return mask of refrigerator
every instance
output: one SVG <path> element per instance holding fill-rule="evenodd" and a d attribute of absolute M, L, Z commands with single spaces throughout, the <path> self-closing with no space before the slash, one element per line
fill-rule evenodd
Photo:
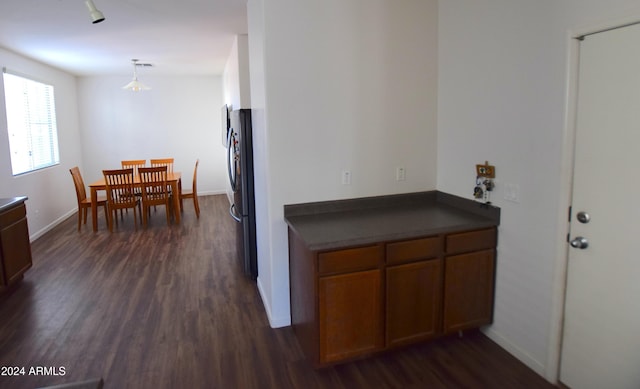
<path fill-rule="evenodd" d="M 257 260 L 254 180 L 251 114 L 251 109 L 241 109 L 231 111 L 227 139 L 227 163 L 230 185 L 233 193 L 230 208 L 230 215 L 236 221 L 237 251 L 245 275 L 255 280 L 258 274 Z"/>

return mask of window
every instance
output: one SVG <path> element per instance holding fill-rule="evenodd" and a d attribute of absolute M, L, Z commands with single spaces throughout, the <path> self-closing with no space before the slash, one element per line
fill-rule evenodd
<path fill-rule="evenodd" d="M 45 84 L 10 73 L 5 70 L 3 74 L 7 123 L 12 170 L 13 176 L 58 164 L 59 160 L 59 155 L 53 86 Z"/>

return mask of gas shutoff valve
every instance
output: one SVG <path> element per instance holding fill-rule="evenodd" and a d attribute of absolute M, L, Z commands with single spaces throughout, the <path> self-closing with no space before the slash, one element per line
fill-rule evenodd
<path fill-rule="evenodd" d="M 490 197 L 490 193 L 494 190 L 495 186 L 494 180 L 495 178 L 495 166 L 490 165 L 486 160 L 484 165 L 476 165 L 476 184 L 474 188 L 473 195 L 477 202 L 478 201 L 487 204 L 491 204 Z"/>

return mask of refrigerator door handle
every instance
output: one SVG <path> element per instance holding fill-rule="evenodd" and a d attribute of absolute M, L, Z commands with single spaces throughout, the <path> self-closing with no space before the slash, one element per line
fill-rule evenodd
<path fill-rule="evenodd" d="M 235 170 L 236 166 L 235 165 L 236 161 L 235 150 L 235 146 L 233 143 L 233 135 L 234 131 L 231 127 L 228 132 L 227 139 L 227 163 L 229 180 L 231 187 L 234 192 L 237 191 L 236 179 Z"/>
<path fill-rule="evenodd" d="M 237 215 L 235 207 L 235 203 L 230 206 L 229 212 L 232 217 L 235 221 L 240 223 L 241 221 L 241 217 Z"/>

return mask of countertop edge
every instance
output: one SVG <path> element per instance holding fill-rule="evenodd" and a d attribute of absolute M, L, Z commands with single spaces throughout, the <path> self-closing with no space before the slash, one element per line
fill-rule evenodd
<path fill-rule="evenodd" d="M 0 212 L 3 212 L 9 209 L 11 209 L 25 202 L 28 198 L 27 196 L 17 196 L 19 197 L 5 198 L 0 198 Z"/>
<path fill-rule="evenodd" d="M 328 241 L 320 243 L 308 243 L 303 239 L 306 248 L 311 251 L 326 251 L 365 246 L 371 245 L 383 242 L 391 242 L 414 239 L 424 237 L 443 234 L 462 232 L 473 230 L 497 227 L 498 225 L 491 222 L 485 223 L 475 223 L 472 225 L 466 225 L 441 228 L 437 228 L 421 230 L 415 230 L 408 232 L 400 232 L 396 234 L 373 235 L 365 238 L 344 240 L 345 241 Z M 294 234 L 302 238 L 301 234 L 293 228 L 291 228 Z"/>

